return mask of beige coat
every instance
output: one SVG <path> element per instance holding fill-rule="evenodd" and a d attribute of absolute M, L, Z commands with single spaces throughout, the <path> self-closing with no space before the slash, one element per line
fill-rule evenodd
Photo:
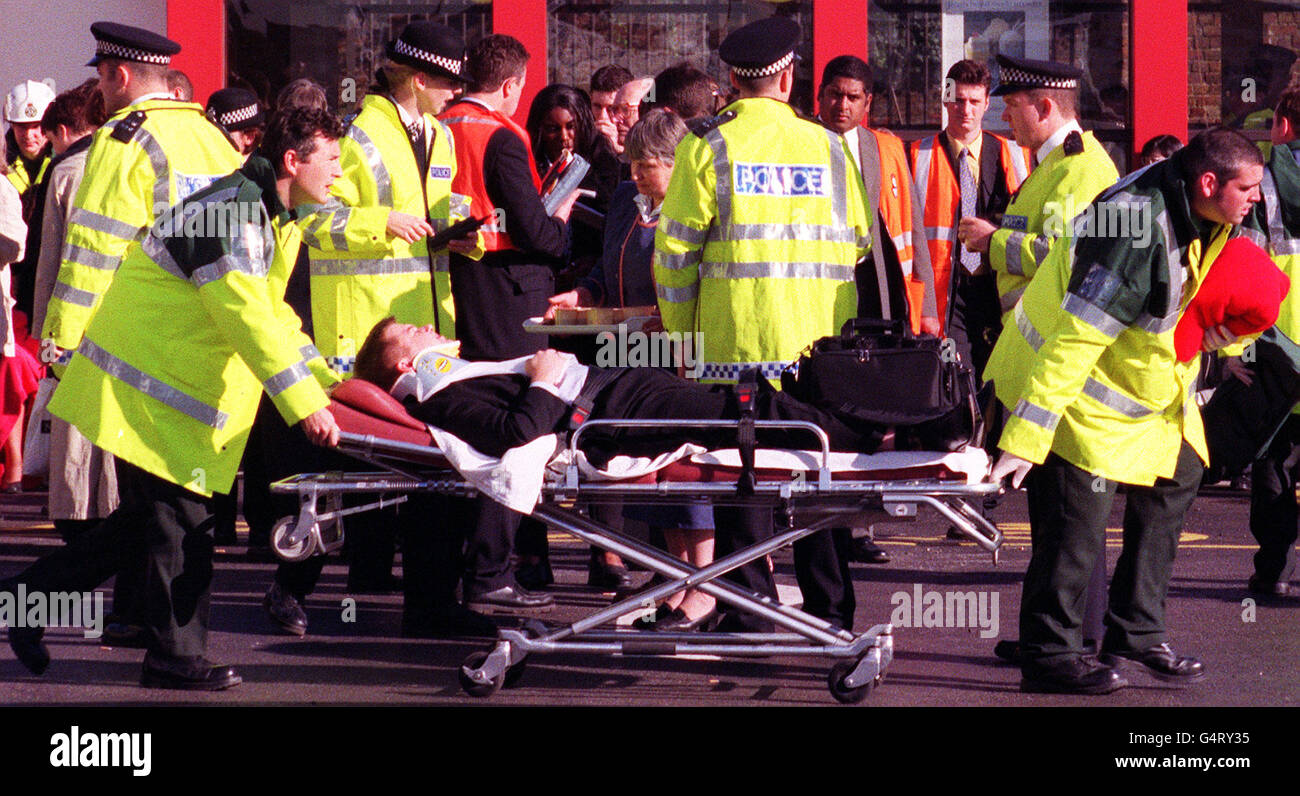
<path fill-rule="evenodd" d="M 57 520 L 69 519 L 80 520 L 106 517 L 119 505 L 114 456 L 91 444 L 82 434 L 64 420 L 51 416 L 49 491 L 50 518 Z M 83 175 L 88 150 L 82 150 L 59 162 L 50 172 L 41 237 L 41 248 L 36 266 L 32 330 L 42 330 L 47 308 L 59 270 L 69 214 Z"/>
<path fill-rule="evenodd" d="M 16 355 L 12 316 L 13 301 L 10 290 L 10 263 L 20 260 L 24 255 L 27 228 L 21 217 L 21 202 L 18 192 L 8 180 L 0 179 L 0 340 L 3 346 L 3 356 L 10 357 Z"/>

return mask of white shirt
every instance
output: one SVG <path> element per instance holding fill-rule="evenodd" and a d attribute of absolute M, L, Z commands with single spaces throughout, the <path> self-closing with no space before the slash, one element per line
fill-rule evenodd
<path fill-rule="evenodd" d="M 859 136 L 863 129 L 859 126 L 855 126 L 841 136 L 846 140 L 846 141 L 860 173 L 862 169 Z"/>
<path fill-rule="evenodd" d="M 1078 122 L 1074 120 L 1070 120 L 1064 124 L 1059 128 L 1040 146 L 1036 152 L 1037 162 L 1042 163 L 1051 152 L 1063 143 L 1066 137 L 1073 131 L 1077 131 L 1082 135 L 1083 131 Z"/>

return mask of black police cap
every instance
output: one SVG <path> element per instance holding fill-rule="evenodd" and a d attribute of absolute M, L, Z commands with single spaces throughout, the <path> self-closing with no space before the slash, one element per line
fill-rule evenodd
<path fill-rule="evenodd" d="M 254 93 L 244 88 L 231 87 L 216 91 L 210 96 L 206 109 L 211 118 L 228 131 L 237 131 L 264 125 L 265 116 Z"/>
<path fill-rule="evenodd" d="M 1021 91 L 1046 88 L 1057 89 L 1077 89 L 1083 72 L 1074 66 L 1048 61 L 1018 58 L 1014 58 L 999 54 L 996 59 L 1000 69 L 999 85 L 992 92 L 993 97 Z"/>
<path fill-rule="evenodd" d="M 170 64 L 171 56 L 181 51 L 181 47 L 178 43 L 151 31 L 114 22 L 99 21 L 91 24 L 91 32 L 96 41 L 96 54 L 86 66 L 93 66 L 105 59 L 113 59 L 154 64 L 164 66 Z"/>
<path fill-rule="evenodd" d="M 387 45 L 386 54 L 389 59 L 397 63 L 413 67 L 430 74 L 441 75 L 466 83 L 465 45 L 462 37 L 450 27 L 428 21 L 417 21 L 407 25 L 396 39 Z"/>
<path fill-rule="evenodd" d="M 776 74 L 791 64 L 797 58 L 794 52 L 801 35 L 801 27 L 794 21 L 785 17 L 770 17 L 747 24 L 729 34 L 719 47 L 719 58 L 731 67 L 733 73 L 742 78 L 758 78 Z"/>

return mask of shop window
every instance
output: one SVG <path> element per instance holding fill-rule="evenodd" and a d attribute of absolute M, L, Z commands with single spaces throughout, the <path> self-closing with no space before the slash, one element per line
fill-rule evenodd
<path fill-rule="evenodd" d="M 1241 130 L 1254 140 L 1267 141 L 1272 118 L 1272 110 L 1281 94 L 1289 87 L 1300 84 L 1300 14 L 1295 3 L 1265 2 L 1258 0 L 1211 1 L 1189 3 L 1188 34 L 1190 125 L 1193 133 L 1220 124 Z"/>

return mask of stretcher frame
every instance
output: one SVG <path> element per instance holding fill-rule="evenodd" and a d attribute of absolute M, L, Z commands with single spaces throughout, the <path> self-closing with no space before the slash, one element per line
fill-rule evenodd
<path fill-rule="evenodd" d="M 822 460 L 815 474 L 783 480 L 757 480 L 751 495 L 738 494 L 735 482 L 637 482 L 582 480 L 576 457 L 581 436 L 596 428 L 737 428 L 736 421 L 588 420 L 571 434 L 569 463 L 561 477 L 549 477 L 533 516 L 596 547 L 614 553 L 666 578 L 666 582 L 654 584 L 572 623 L 553 628 L 531 619 L 521 630 L 502 628 L 492 650 L 469 655 L 457 674 L 468 694 L 484 698 L 520 680 L 527 656 L 534 653 L 579 653 L 633 656 L 714 655 L 732 657 L 803 656 L 827 657 L 836 661 L 828 675 L 828 689 L 839 702 L 857 703 L 882 681 L 893 656 L 892 624 L 877 624 L 860 634 L 838 628 L 801 610 L 718 579 L 726 573 L 827 528 L 914 517 L 920 505 L 934 510 L 996 558 L 1003 533 L 968 503 L 999 493 L 999 485 L 932 478 L 905 480 L 835 480 L 831 471 L 829 438 L 821 428 L 803 421 L 755 421 L 756 428 L 800 428 L 819 439 Z M 299 496 L 299 516 L 281 519 L 272 534 L 272 547 L 284 558 L 297 561 L 342 545 L 342 516 L 404 502 L 404 493 L 419 491 L 463 497 L 477 497 L 478 491 L 441 459 L 437 449 L 368 435 L 343 432 L 339 450 L 381 468 L 381 472 L 302 474 L 273 483 L 272 491 Z M 789 529 L 698 568 L 581 514 L 579 505 L 654 502 L 767 507 L 784 514 Z M 686 588 L 698 588 L 724 604 L 772 622 L 778 633 L 668 632 L 602 628 L 628 612 L 653 611 L 657 601 Z M 342 509 L 343 494 L 380 494 L 376 502 Z"/>

